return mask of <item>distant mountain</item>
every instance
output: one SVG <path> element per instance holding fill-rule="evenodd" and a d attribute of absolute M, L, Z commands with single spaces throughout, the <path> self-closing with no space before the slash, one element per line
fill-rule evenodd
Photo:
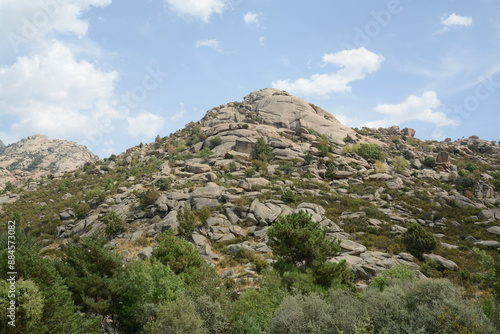
<path fill-rule="evenodd" d="M 45 135 L 34 135 L 7 146 L 0 142 L 0 170 L 3 170 L 0 179 L 0 187 L 8 181 L 12 182 L 18 178 L 35 177 L 45 174 L 60 174 L 67 171 L 71 171 L 83 166 L 86 162 L 95 162 L 100 159 L 85 147 L 70 141 L 56 139 L 51 141 Z"/>

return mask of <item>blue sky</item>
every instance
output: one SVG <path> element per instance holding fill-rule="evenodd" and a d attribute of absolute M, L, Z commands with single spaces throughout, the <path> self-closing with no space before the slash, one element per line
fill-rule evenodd
<path fill-rule="evenodd" d="M 72 140 L 83 144 L 102 157 L 122 152 L 141 142 L 151 142 L 157 134 L 166 137 L 189 122 L 201 119 L 207 110 L 224 103 L 241 100 L 250 92 L 268 87 L 280 88 L 322 107 L 351 127 L 384 127 L 395 125 L 415 128 L 420 139 L 455 139 L 476 134 L 487 140 L 500 140 L 500 4 L 497 0 L 456 1 L 368 0 L 338 1 L 248 0 L 6 0 L 0 3 L 0 139 L 7 144 L 38 132 L 52 138 Z"/>

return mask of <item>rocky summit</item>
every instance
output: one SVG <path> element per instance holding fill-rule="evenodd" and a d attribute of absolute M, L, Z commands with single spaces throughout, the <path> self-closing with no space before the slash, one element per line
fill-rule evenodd
<path fill-rule="evenodd" d="M 58 139 L 50 140 L 45 135 L 33 135 L 7 146 L 0 142 L 0 172 L 2 176 L 0 179 L 0 187 L 2 187 L 8 182 L 14 183 L 31 178 L 35 178 L 39 179 L 42 175 L 53 174 L 59 174 L 82 167 L 85 163 L 100 160 L 97 156 L 84 147 L 73 142 Z"/>
<path fill-rule="evenodd" d="M 383 289 L 402 277 L 427 278 L 446 278 L 466 288 L 468 296 L 494 296 L 486 277 L 489 263 L 500 262 L 500 148 L 498 143 L 472 136 L 456 140 L 433 141 L 417 139 L 415 130 L 407 128 L 352 129 L 342 124 L 330 113 L 288 93 L 274 89 L 265 89 L 248 94 L 241 102 L 230 102 L 207 111 L 205 117 L 166 137 L 158 136 L 153 143 L 132 147 L 124 153 L 100 160 L 84 149 L 61 141 L 48 141 L 44 136 L 34 136 L 6 148 L 0 158 L 0 165 L 9 170 L 39 168 L 61 171 L 86 165 L 70 173 L 56 174 L 50 180 L 42 179 L 34 190 L 23 184 L 0 195 L 0 219 L 5 222 L 13 216 L 45 246 L 39 253 L 58 262 L 71 244 L 89 245 L 81 241 L 102 234 L 108 246 L 126 264 L 153 259 L 168 264 L 177 274 L 183 271 L 165 249 L 181 243 L 190 244 L 196 256 L 201 256 L 225 283 L 223 291 L 230 291 L 233 299 L 248 303 L 253 293 L 265 294 L 270 285 L 261 286 L 269 277 L 269 270 L 280 273 L 285 290 L 321 293 L 333 287 L 332 279 L 345 268 L 349 272 L 334 282 L 367 291 L 366 298 Z M 286 219 L 298 219 L 305 213 L 312 227 L 337 244 L 318 263 L 305 256 L 301 261 L 288 262 L 282 248 L 277 248 L 277 231 Z M 121 313 L 107 310 L 102 327 L 111 332 L 130 321 Z M 277 318 L 271 319 L 283 297 L 276 291 L 277 302 L 260 328 L 271 332 Z M 318 247 L 331 247 L 316 239 L 297 239 L 288 251 L 304 248 L 308 242 L 317 242 Z M 236 328 L 241 309 L 236 315 L 226 317 L 223 328 Z M 444 322 L 454 315 L 444 312 L 438 317 Z M 75 302 L 93 310 L 84 300 L 77 298 Z M 360 319 L 380 308 L 373 305 Z M 407 284 L 401 291 L 415 290 Z M 324 274 L 336 267 L 335 275 Z M 472 332 L 491 332 L 475 328 Z M 70 271 L 61 270 L 62 275 L 69 275 Z"/>

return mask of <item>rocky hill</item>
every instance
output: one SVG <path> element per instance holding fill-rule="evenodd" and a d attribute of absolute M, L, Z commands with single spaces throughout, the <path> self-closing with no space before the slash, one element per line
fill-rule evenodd
<path fill-rule="evenodd" d="M 209 110 L 201 121 L 192 123 L 168 137 L 158 137 L 154 143 L 133 147 L 123 154 L 99 161 L 90 154 L 76 161 L 69 157 L 64 162 L 51 167 L 49 160 L 41 159 L 36 165 L 41 168 L 60 168 L 90 160 L 96 161 L 76 171 L 40 184 L 37 191 L 16 189 L 26 195 L 1 209 L 2 220 L 21 212 L 23 224 L 44 243 L 43 254 L 54 256 L 63 244 L 104 231 L 108 235 L 111 248 L 119 253 L 126 262 L 150 258 L 159 236 L 168 229 L 192 243 L 203 257 L 214 265 L 221 276 L 233 281 L 238 292 L 259 285 L 262 269 L 275 262 L 266 231 L 282 217 L 295 212 L 305 211 L 319 224 L 327 229 L 327 237 L 340 240 L 340 252 L 329 258 L 328 263 L 347 263 L 359 288 L 366 287 L 375 276 L 397 265 L 404 265 L 416 272 L 418 277 L 446 277 L 477 292 L 478 285 L 467 279 L 481 269 L 473 248 L 478 248 L 500 261 L 500 148 L 497 143 L 483 140 L 476 136 L 458 140 L 424 141 L 415 138 L 415 130 L 407 128 L 350 129 L 324 110 L 279 90 L 266 89 L 250 94 L 241 102 L 232 102 Z M 27 141 L 35 143 L 47 153 L 51 152 L 44 137 L 37 136 L 5 149 L 4 156 L 11 155 L 10 163 L 2 156 L 3 166 L 20 166 L 27 170 L 36 160 L 41 149 L 33 150 Z M 407 231 L 416 227 L 430 234 L 437 246 L 417 255 L 404 239 Z M 14 153 L 33 156 L 30 161 L 15 160 Z"/>
<path fill-rule="evenodd" d="M 7 182 L 16 183 L 29 178 L 36 179 L 48 174 L 58 175 L 68 171 L 72 171 L 83 166 L 87 162 L 95 162 L 100 159 L 94 154 L 84 147 L 73 142 L 58 139 L 50 140 L 45 135 L 34 135 L 23 139 L 18 142 L 5 146 L 0 140 L 0 188 L 3 188 Z"/>

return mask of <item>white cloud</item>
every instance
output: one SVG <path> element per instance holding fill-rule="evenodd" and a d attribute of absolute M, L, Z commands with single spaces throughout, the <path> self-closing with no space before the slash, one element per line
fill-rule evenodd
<path fill-rule="evenodd" d="M 9 67 L 0 67 L 0 114 L 5 113 L 18 117 L 18 122 L 11 126 L 11 130 L 19 137 L 30 135 L 34 133 L 41 133 L 56 137 L 83 137 L 110 120 L 120 117 L 119 113 L 113 108 L 114 90 L 119 74 L 115 72 L 103 72 L 87 61 L 76 61 L 71 50 L 59 42 L 54 42 L 45 51 L 38 55 L 19 57 L 16 63 Z"/>
<path fill-rule="evenodd" d="M 441 22 L 444 26 L 448 27 L 455 26 L 471 26 L 473 22 L 473 20 L 471 17 L 461 16 L 454 13 L 452 14 L 446 18 L 441 18 Z"/>
<path fill-rule="evenodd" d="M 379 69 L 384 57 L 368 50 L 363 47 L 356 49 L 344 50 L 338 53 L 324 54 L 322 58 L 323 62 L 333 64 L 341 67 L 337 72 L 325 74 L 315 74 L 308 78 L 301 78 L 292 82 L 289 80 L 280 80 L 272 83 L 273 87 L 297 94 L 327 95 L 331 93 L 341 93 L 350 92 L 352 88 L 348 85 L 353 81 L 365 78 L 367 74 L 374 72 Z"/>
<path fill-rule="evenodd" d="M 127 129 L 128 133 L 133 137 L 145 137 L 145 139 L 149 139 L 159 134 L 162 127 L 164 123 L 164 119 L 160 116 L 148 112 L 144 112 L 135 117 L 127 117 L 128 126 Z"/>
<path fill-rule="evenodd" d="M 208 39 L 206 40 L 198 40 L 195 45 L 197 48 L 202 47 L 206 47 L 211 48 L 217 51 L 222 51 L 221 44 L 221 43 L 219 40 L 215 39 Z"/>
<path fill-rule="evenodd" d="M 445 113 L 436 110 L 442 105 L 434 91 L 425 91 L 421 97 L 414 95 L 409 95 L 401 104 L 380 104 L 376 106 L 374 110 L 379 113 L 386 115 L 386 117 L 376 121 L 367 122 L 362 126 L 373 127 L 384 127 L 401 124 L 408 121 L 419 121 L 431 123 L 440 126 L 447 126 L 458 125 L 458 122 L 447 117 Z"/>
<path fill-rule="evenodd" d="M 185 112 L 185 108 L 184 103 L 180 103 L 180 110 L 175 114 L 172 115 L 167 119 L 171 121 L 176 121 L 182 119 L 184 116 Z"/>
<path fill-rule="evenodd" d="M 245 24 L 250 25 L 258 26 L 260 22 L 260 15 L 256 13 L 250 12 L 248 12 L 243 15 L 243 19 L 245 23 Z"/>
<path fill-rule="evenodd" d="M 178 14 L 182 16 L 194 17 L 203 21 L 208 22 L 210 18 L 213 14 L 221 14 L 228 6 L 228 0 L 165 0 L 168 5 Z"/>
<path fill-rule="evenodd" d="M 87 10 L 92 6 L 97 7 L 103 7 L 110 4 L 112 0 L 75 0 L 71 1 L 53 0 L 34 0 L 30 1 L 0 1 L 0 31 L 5 32 L 5 37 L 1 39 L 0 46 L 4 46 L 6 42 L 15 53 L 19 52 L 20 48 L 27 43 L 43 39 L 48 34 L 52 32 L 67 34 L 71 34 L 81 37 L 85 36 L 88 30 L 89 25 L 87 21 L 81 18 L 82 13 Z"/>
<path fill-rule="evenodd" d="M 474 20 L 470 17 L 462 16 L 453 13 L 447 17 L 443 17 L 440 19 L 442 26 L 437 32 L 438 36 L 446 32 L 451 30 L 451 28 L 456 27 L 467 27 L 472 25 Z"/>

